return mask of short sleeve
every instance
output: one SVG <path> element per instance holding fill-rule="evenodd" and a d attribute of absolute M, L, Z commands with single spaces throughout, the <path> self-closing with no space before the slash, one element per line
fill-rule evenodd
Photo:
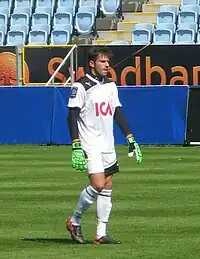
<path fill-rule="evenodd" d="M 77 82 L 78 83 L 74 83 L 72 87 L 71 86 L 70 94 L 68 102 L 68 107 L 79 107 L 81 109 L 83 107 L 85 100 L 85 90 L 82 84 L 81 84 Z"/>
<path fill-rule="evenodd" d="M 114 83 L 113 98 L 113 107 L 117 108 L 115 107 L 121 107 L 122 105 L 119 100 L 118 93 L 118 89 L 115 83 Z"/>

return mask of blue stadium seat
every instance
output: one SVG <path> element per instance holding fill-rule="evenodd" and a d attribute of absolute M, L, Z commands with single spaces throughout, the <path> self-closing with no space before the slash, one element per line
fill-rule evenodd
<path fill-rule="evenodd" d="M 181 6 L 186 5 L 200 5 L 200 0 L 182 0 L 181 2 Z"/>
<path fill-rule="evenodd" d="M 153 44 L 164 44 L 162 45 L 169 44 L 173 44 L 174 40 L 175 26 L 176 28 L 175 24 L 174 24 L 160 23 L 162 24 L 158 24 L 154 32 L 153 37 Z"/>
<path fill-rule="evenodd" d="M 96 15 L 96 7 L 92 6 L 80 6 L 78 10 L 78 12 L 83 13 L 88 13 L 89 12 L 94 14 L 95 17 Z"/>
<path fill-rule="evenodd" d="M 71 36 L 72 25 L 58 25 L 56 26 L 55 26 L 51 33 L 51 35 L 50 40 L 51 44 L 62 45 L 68 44 L 70 42 Z"/>
<path fill-rule="evenodd" d="M 0 7 L 4 8 L 8 8 L 11 9 L 12 5 L 12 0 L 0 0 Z"/>
<path fill-rule="evenodd" d="M 145 23 L 138 23 L 136 24 L 134 29 L 145 29 L 149 30 L 153 32 L 154 28 L 154 25 L 153 24 Z"/>
<path fill-rule="evenodd" d="M 170 30 L 174 33 L 175 33 L 176 27 L 177 26 L 173 23 L 168 23 L 170 24 L 166 23 L 160 23 L 162 24 L 157 24 L 156 27 L 156 29 L 166 29 Z"/>
<path fill-rule="evenodd" d="M 132 42 L 131 42 L 132 44 L 141 45 L 150 44 L 152 41 L 152 31 L 148 29 L 134 29 L 132 33 Z"/>
<path fill-rule="evenodd" d="M 59 7 L 54 15 L 53 22 L 53 24 L 72 24 L 73 22 L 73 8 L 71 7 Z"/>
<path fill-rule="evenodd" d="M 46 8 L 51 8 L 51 15 L 53 15 L 55 7 L 55 0 L 36 0 L 36 6 L 37 10 L 39 8 L 44 8 L 48 7 Z"/>
<path fill-rule="evenodd" d="M 93 6 L 98 5 L 99 0 L 79 0 L 79 6 Z"/>
<path fill-rule="evenodd" d="M 57 0 L 58 7 L 70 7 L 77 6 L 77 0 Z"/>
<path fill-rule="evenodd" d="M 70 32 L 71 35 L 73 31 L 73 25 L 69 24 L 57 24 L 53 26 L 53 29 L 56 30 L 66 30 Z"/>
<path fill-rule="evenodd" d="M 18 31 L 19 30 L 15 30 L 11 31 L 8 31 L 7 36 L 7 44 L 5 45 L 24 45 L 26 42 L 26 36 L 24 32 L 20 30 Z"/>
<path fill-rule="evenodd" d="M 90 34 L 92 31 L 93 27 L 95 23 L 95 16 L 93 7 L 80 7 L 78 12 L 76 13 L 75 20 L 75 27 L 77 30 L 79 34 Z"/>
<path fill-rule="evenodd" d="M 115 14 L 117 11 L 120 5 L 120 0 L 101 0 L 100 3 L 100 7 L 102 11 L 105 15 L 115 15 Z"/>
<path fill-rule="evenodd" d="M 31 28 L 31 30 L 36 31 L 46 31 L 48 36 L 50 34 L 51 26 L 47 24 L 35 24 L 37 25 L 32 25 Z"/>
<path fill-rule="evenodd" d="M 8 8 L 6 8 L 0 7 L 0 25 L 7 25 L 8 24 L 8 20 L 9 12 Z"/>
<path fill-rule="evenodd" d="M 56 13 L 59 12 L 65 12 L 69 13 L 73 15 L 73 7 L 69 7 L 67 6 L 65 7 L 61 6 L 63 7 L 58 7 L 56 11 Z"/>
<path fill-rule="evenodd" d="M 79 0 L 79 4 L 80 8 L 82 6 L 97 6 L 99 1 L 100 0 Z"/>
<path fill-rule="evenodd" d="M 83 7 L 87 7 L 85 8 L 90 7 L 92 7 L 94 9 L 94 13 L 96 17 L 97 15 L 98 1 L 99 0 L 80 0 L 79 3 L 79 9 Z M 82 10 L 84 10 L 83 8 Z"/>
<path fill-rule="evenodd" d="M 195 31 L 196 34 L 198 27 L 199 26 L 195 23 L 189 24 L 183 23 L 178 25 L 178 29 L 190 29 Z"/>
<path fill-rule="evenodd" d="M 29 27 L 28 25 L 11 25 L 10 27 L 10 31 L 23 31 L 26 37 L 28 35 Z"/>
<path fill-rule="evenodd" d="M 25 7 L 32 9 L 33 7 L 34 0 L 14 0 L 14 8 L 18 8 Z"/>
<path fill-rule="evenodd" d="M 32 11 L 33 10 L 29 7 L 18 7 L 14 9 L 13 12 L 14 13 L 24 13 L 29 15 L 30 18 Z"/>
<path fill-rule="evenodd" d="M 63 30 L 52 30 L 51 34 L 50 41 L 52 45 L 65 45 L 69 43 L 70 41 L 70 35 L 69 31 Z"/>
<path fill-rule="evenodd" d="M 6 8 L 8 11 L 8 16 L 9 18 L 13 7 L 13 0 L 0 0 L 0 8 Z"/>
<path fill-rule="evenodd" d="M 178 22 L 181 23 L 198 23 L 199 13 L 199 6 L 195 5 L 184 5 L 183 7 L 182 5 L 181 12 L 179 14 L 178 18 Z"/>
<path fill-rule="evenodd" d="M 0 26 L 0 31 L 4 32 L 5 36 L 7 32 L 7 26 L 1 25 Z"/>
<path fill-rule="evenodd" d="M 70 7 L 73 8 L 73 14 L 74 16 L 78 5 L 77 4 L 77 0 L 58 0 L 57 2 L 58 8 L 66 7 Z"/>
<path fill-rule="evenodd" d="M 20 25 L 28 25 L 30 20 L 30 15 L 31 9 L 29 8 L 24 7 L 26 8 L 19 7 L 21 8 L 18 8 L 14 9 L 13 15 L 12 13 L 11 16 L 11 25 L 19 24 Z"/>
<path fill-rule="evenodd" d="M 0 26 L 0 44 L 1 46 L 4 45 L 5 41 L 5 37 L 7 32 L 7 27 L 5 26 Z"/>
<path fill-rule="evenodd" d="M 46 31 L 42 30 L 31 30 L 29 33 L 28 40 L 28 44 L 32 44 L 47 45 L 48 43 L 48 36 Z"/>
<path fill-rule="evenodd" d="M 45 7 L 39 7 L 35 9 L 35 13 L 33 13 L 32 18 L 32 25 L 41 24 L 49 24 L 50 26 L 51 22 L 51 8 Z"/>
<path fill-rule="evenodd" d="M 0 0 L 0 7 L 9 8 L 9 2 L 11 1 L 7 0 Z"/>
<path fill-rule="evenodd" d="M 159 12 L 157 14 L 157 24 L 162 23 L 176 23 L 177 19 L 178 12 L 178 8 L 177 6 L 163 5 L 165 6 L 161 6 Z"/>
<path fill-rule="evenodd" d="M 179 24 L 178 28 L 175 34 L 175 44 L 195 44 L 197 31 L 197 24 L 193 24 L 181 23 L 183 24 Z"/>
<path fill-rule="evenodd" d="M 174 5 L 164 5 L 160 6 L 160 7 L 159 11 L 162 12 L 169 12 L 167 11 L 174 12 L 176 14 L 178 14 L 179 9 L 178 6 Z"/>

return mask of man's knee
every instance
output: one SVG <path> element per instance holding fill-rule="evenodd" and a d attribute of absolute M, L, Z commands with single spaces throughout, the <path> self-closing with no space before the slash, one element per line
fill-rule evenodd
<path fill-rule="evenodd" d="M 90 181 L 91 186 L 97 191 L 100 192 L 104 189 L 105 185 L 105 177 L 104 173 L 96 173 L 98 174 L 93 174 L 89 175 Z"/>
<path fill-rule="evenodd" d="M 100 192 L 104 189 L 104 185 L 99 184 L 95 184 L 94 183 L 93 188 L 99 192 Z"/>

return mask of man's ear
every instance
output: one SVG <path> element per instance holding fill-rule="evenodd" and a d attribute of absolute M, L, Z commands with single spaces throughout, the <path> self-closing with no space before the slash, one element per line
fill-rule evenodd
<path fill-rule="evenodd" d="M 89 66 L 92 68 L 94 68 L 95 64 L 93 60 L 90 60 L 89 62 Z"/>

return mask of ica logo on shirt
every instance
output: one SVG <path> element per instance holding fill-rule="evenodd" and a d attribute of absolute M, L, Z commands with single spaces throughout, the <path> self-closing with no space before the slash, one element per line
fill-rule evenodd
<path fill-rule="evenodd" d="M 105 116 L 110 115 L 112 115 L 112 111 L 111 106 L 109 102 L 101 102 L 99 103 L 95 103 L 95 113 L 97 117 L 101 115 Z"/>

